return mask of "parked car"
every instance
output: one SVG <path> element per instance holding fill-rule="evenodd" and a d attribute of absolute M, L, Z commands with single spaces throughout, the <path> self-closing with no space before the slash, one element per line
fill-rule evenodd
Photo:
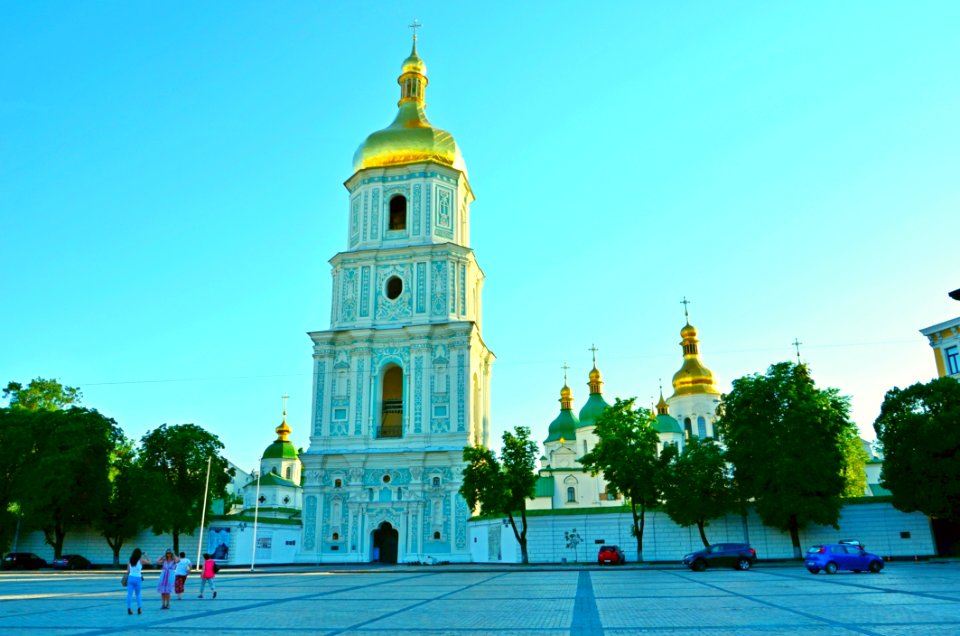
<path fill-rule="evenodd" d="M 626 560 L 622 549 L 615 545 L 604 545 L 600 547 L 598 554 L 598 564 L 603 565 L 607 563 L 615 565 L 623 565 Z"/>
<path fill-rule="evenodd" d="M 883 557 L 867 552 L 860 543 L 844 542 L 843 543 L 833 544 L 814 545 L 808 551 L 805 558 L 805 566 L 811 573 L 816 574 L 822 570 L 828 574 L 834 574 L 839 570 L 849 570 L 857 573 L 867 570 L 873 573 L 879 573 L 884 567 Z"/>
<path fill-rule="evenodd" d="M 47 561 L 32 553 L 15 552 L 7 554 L 4 558 L 2 564 L 2 569 L 16 569 L 20 570 L 37 569 L 47 566 Z"/>
<path fill-rule="evenodd" d="M 733 567 L 740 570 L 749 570 L 756 561 L 757 557 L 756 551 L 747 544 L 743 543 L 718 543 L 699 551 L 688 554 L 683 557 L 683 563 L 695 571 L 702 571 L 709 567 Z"/>
<path fill-rule="evenodd" d="M 69 570 L 86 569 L 90 568 L 91 564 L 89 560 L 80 555 L 72 554 L 63 555 L 59 558 L 52 561 L 52 565 L 54 569 L 62 569 Z"/>

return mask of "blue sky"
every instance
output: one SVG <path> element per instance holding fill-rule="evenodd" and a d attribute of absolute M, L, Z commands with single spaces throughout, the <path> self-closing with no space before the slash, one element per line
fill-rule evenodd
<path fill-rule="evenodd" d="M 0 262 L 2 273 L 0 382 L 50 376 L 83 389 L 86 404 L 114 417 L 134 439 L 163 423 L 195 422 L 220 436 L 232 461 L 250 470 L 280 421 L 281 395 L 287 392 L 294 443 L 308 447 L 312 353 L 306 332 L 329 327 L 331 255 L 346 248 L 347 180 L 355 147 L 395 115 L 398 67 L 409 51 L 411 19 L 422 21 L 419 50 L 428 67 L 427 113 L 434 124 L 452 132 L 463 150 L 477 200 L 472 209 L 472 245 L 485 272 L 483 337 L 497 355 L 492 386 L 493 434 L 522 423 L 540 440 L 557 411 L 564 361 L 579 409 L 585 399 L 590 345 L 596 343 L 608 398 L 636 396 L 646 405 L 679 367 L 683 296 L 701 336 L 703 358 L 726 391 L 733 379 L 792 357 L 796 337 L 818 383 L 851 395 L 854 418 L 869 438 L 885 390 L 935 376 L 932 351 L 917 330 L 960 314 L 947 292 L 960 286 L 957 243 L 960 238 L 960 40 L 957 2 L 604 3 L 298 2 L 102 2 L 5 3 L 0 9 Z"/>

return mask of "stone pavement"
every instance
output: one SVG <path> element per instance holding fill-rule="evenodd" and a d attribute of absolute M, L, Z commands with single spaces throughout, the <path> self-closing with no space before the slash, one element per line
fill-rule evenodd
<path fill-rule="evenodd" d="M 224 571 L 216 578 L 218 599 L 198 599 L 199 578 L 194 574 L 188 580 L 185 598 L 163 611 L 155 587 L 157 572 L 148 572 L 144 588 L 144 615 L 128 616 L 119 572 L 0 572 L 0 634 L 110 634 L 130 632 L 157 634 L 272 634 L 481 636 L 485 634 L 621 636 L 643 634 L 715 636 L 736 634 L 816 636 L 861 634 L 887 636 L 960 634 L 960 563 L 892 563 L 879 575 L 846 573 L 810 575 L 798 564 L 761 564 L 751 571 L 714 570 L 698 574 L 676 566 L 578 567 L 464 566 L 292 568 L 260 571 Z"/>

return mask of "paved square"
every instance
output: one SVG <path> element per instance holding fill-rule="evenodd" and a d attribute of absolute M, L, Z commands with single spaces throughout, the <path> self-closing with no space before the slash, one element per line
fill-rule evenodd
<path fill-rule="evenodd" d="M 144 615 L 128 616 L 119 572 L 3 572 L 0 576 L 0 633 L 45 634 L 108 634 L 130 632 L 157 634 L 274 634 L 479 636 L 484 634 L 625 636 L 629 634 L 724 635 L 734 634 L 819 636 L 859 634 L 889 636 L 960 634 L 960 563 L 892 563 L 879 575 L 845 573 L 811 575 L 798 565 L 760 566 L 749 572 L 721 570 L 696 573 L 677 567 L 626 567 L 620 568 L 444 566 L 426 567 L 292 569 L 257 572 L 223 571 L 217 578 L 218 599 L 197 599 L 199 580 L 195 574 L 188 581 L 184 601 L 173 600 L 171 610 L 162 610 L 155 590 L 156 572 L 149 572 L 144 587 Z"/>

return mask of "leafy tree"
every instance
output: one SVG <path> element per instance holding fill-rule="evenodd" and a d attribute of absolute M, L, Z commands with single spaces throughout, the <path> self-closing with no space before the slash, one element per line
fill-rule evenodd
<path fill-rule="evenodd" d="M 861 497 L 865 495 L 867 486 L 867 480 L 865 467 L 869 456 L 864 447 L 864 440 L 859 437 L 859 431 L 851 429 L 847 431 L 843 444 L 844 464 L 843 475 L 845 484 L 843 493 L 843 497 Z"/>
<path fill-rule="evenodd" d="M 9 382 L 3 393 L 4 398 L 10 398 L 9 404 L 10 408 L 17 407 L 33 410 L 56 410 L 79 404 L 82 395 L 79 389 L 74 387 L 65 387 L 55 380 L 42 379 L 38 377 L 30 382 L 26 387 L 17 382 Z"/>
<path fill-rule="evenodd" d="M 615 496 L 622 493 L 627 499 L 631 509 L 633 521 L 632 533 L 637 541 L 638 562 L 643 560 L 643 537 L 646 509 L 655 506 L 660 500 L 666 468 L 676 451 L 672 445 L 668 445 L 661 456 L 657 455 L 658 436 L 654 426 L 655 420 L 652 413 L 644 409 L 634 409 L 634 399 L 624 400 L 617 398 L 614 405 L 607 408 L 595 422 L 595 433 L 599 439 L 594 449 L 579 459 L 581 464 L 595 475 L 602 472 L 608 484 L 608 491 Z"/>
<path fill-rule="evenodd" d="M 23 467 L 32 449 L 32 436 L 27 418 L 23 417 L 24 409 L 0 408 L 0 552 L 5 552 L 15 536 L 20 515 L 17 487 Z"/>
<path fill-rule="evenodd" d="M 513 432 L 505 431 L 502 438 L 503 442 L 500 460 L 489 448 L 479 445 L 463 448 L 463 459 L 467 464 L 463 472 L 463 481 L 459 491 L 471 509 L 475 509 L 479 505 L 484 514 L 506 514 L 521 550 L 522 563 L 528 564 L 526 501 L 534 498 L 537 475 L 534 471 L 538 450 L 538 444 L 530 438 L 530 428 L 515 426 Z M 515 514 L 519 514 L 521 523 L 518 529 Z"/>
<path fill-rule="evenodd" d="M 847 485 L 845 474 L 850 461 L 846 452 L 851 436 L 857 436 L 857 429 L 849 418 L 849 399 L 833 388 L 821 389 L 816 387 L 806 366 L 784 362 L 772 365 L 765 375 L 755 374 L 734 380 L 731 392 L 723 397 L 717 426 L 727 446 L 727 457 L 734 467 L 734 478 L 743 496 L 754 501 L 758 513 L 764 524 L 790 532 L 796 558 L 802 558 L 798 530 L 810 523 L 837 526 L 842 496 Z"/>
<path fill-rule="evenodd" d="M 141 519 L 144 511 L 142 470 L 136 462 L 136 451 L 132 440 L 123 439 L 112 454 L 110 469 L 110 493 L 98 525 L 98 529 L 113 551 L 113 562 L 115 566 L 120 565 L 120 552 L 125 540 L 135 536 L 143 526 Z"/>
<path fill-rule="evenodd" d="M 179 552 L 179 537 L 182 532 L 191 533 L 199 527 L 202 516 L 208 461 L 210 460 L 210 492 L 207 501 L 208 514 L 213 500 L 227 496 L 225 489 L 234 471 L 219 453 L 224 447 L 218 437 L 193 424 L 165 425 L 147 432 L 141 440 L 139 463 L 143 470 L 143 496 L 148 497 L 142 519 L 158 534 L 168 532 L 172 533 L 174 553 Z"/>
<path fill-rule="evenodd" d="M 115 421 L 91 409 L 72 408 L 65 410 L 41 410 L 13 409 L 31 432 L 32 448 L 18 475 L 16 487 L 24 523 L 43 532 L 46 542 L 53 547 L 56 558 L 60 556 L 66 534 L 72 530 L 97 525 L 110 493 L 109 471 L 110 456 L 122 435 Z"/>
<path fill-rule="evenodd" d="M 903 511 L 918 511 L 935 518 L 960 522 L 960 382 L 948 377 L 942 377 L 925 384 L 917 383 L 905 389 L 894 388 L 886 393 L 880 414 L 874 425 L 884 453 L 881 484 L 892 492 L 894 506 Z"/>
<path fill-rule="evenodd" d="M 715 441 L 709 438 L 703 440 L 693 437 L 687 441 L 681 454 L 667 466 L 667 473 L 664 485 L 664 508 L 669 517 L 681 527 L 697 526 L 703 546 L 710 547 L 704 529 L 710 520 L 721 517 L 736 509 L 736 502 L 728 469 L 722 449 Z"/>

